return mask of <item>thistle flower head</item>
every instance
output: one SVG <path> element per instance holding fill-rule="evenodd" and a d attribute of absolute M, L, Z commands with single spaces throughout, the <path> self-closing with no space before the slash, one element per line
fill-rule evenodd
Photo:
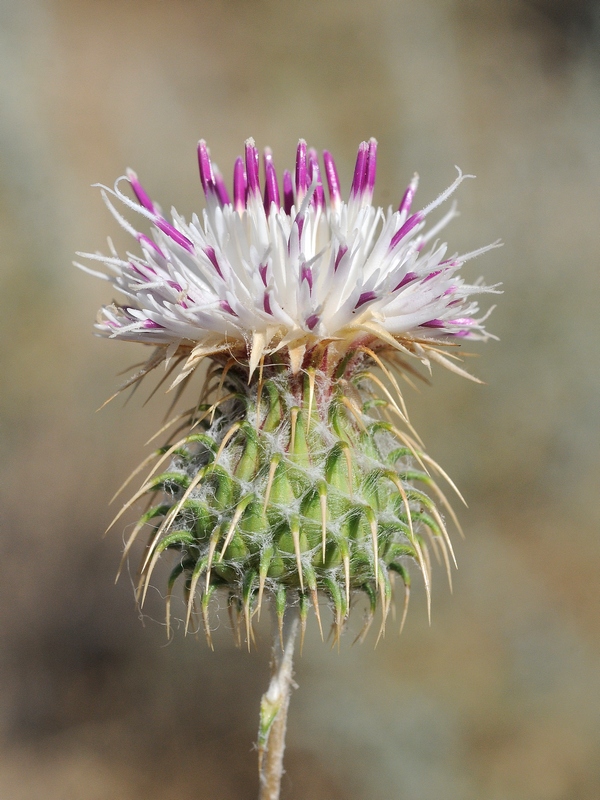
<path fill-rule="evenodd" d="M 140 570 L 139 597 L 143 600 L 156 560 L 168 549 L 177 553 L 168 589 L 183 575 L 190 622 L 197 593 L 208 634 L 207 606 L 216 588 L 226 587 L 234 613 L 245 617 L 248 642 L 253 618 L 266 591 L 272 594 L 281 619 L 288 603 L 299 603 L 303 620 L 310 602 L 320 622 L 319 592 L 329 597 L 338 634 L 358 590 L 369 599 L 370 618 L 379 604 L 384 622 L 391 603 L 393 575 L 400 575 L 408 592 L 407 559 L 419 562 L 429 594 L 430 570 L 427 542 L 449 563 L 450 541 L 432 495 L 453 513 L 429 472 L 442 471 L 423 452 L 410 424 L 391 364 L 410 373 L 409 358 L 438 361 L 463 374 L 449 348 L 464 340 L 488 338 L 474 296 L 491 289 L 480 283 L 467 284 L 460 275 L 462 264 L 496 244 L 461 255 L 451 254 L 436 236 L 456 214 L 454 205 L 431 227 L 428 216 L 447 200 L 467 176 L 462 174 L 435 200 L 416 212 L 412 208 L 418 181 L 416 174 L 395 209 L 373 206 L 377 144 L 374 139 L 360 144 L 348 201 L 343 201 L 335 161 L 326 150 L 321 156 L 299 141 L 294 172 L 285 171 L 280 185 L 270 149 L 264 151 L 261 189 L 259 154 L 251 138 L 233 168 L 232 197 L 203 140 L 198 145 L 200 179 L 207 203 L 201 216 L 187 222 L 173 210 L 169 221 L 132 172 L 101 192 L 110 211 L 139 244 L 136 253 L 86 256 L 103 264 L 108 274 L 77 266 L 111 281 L 123 299 L 101 310 L 96 327 L 101 336 L 155 345 L 153 357 L 130 381 L 135 382 L 164 361 L 181 368 L 174 382 L 184 385 L 206 357 L 212 362 L 199 403 L 172 421 L 177 433 L 156 455 L 157 465 L 129 504 L 146 493 L 161 492 L 161 501 L 142 517 L 126 546 L 126 555 L 141 528 L 149 524 L 152 536 Z M 148 232 L 139 231 L 121 212 L 134 211 Z"/>
<path fill-rule="evenodd" d="M 200 178 L 207 202 L 201 219 L 195 214 L 189 224 L 174 211 L 169 222 L 130 169 L 111 189 L 101 188 L 105 202 L 120 224 L 136 238 L 140 248 L 126 257 L 88 255 L 106 265 L 108 276 L 124 301 L 103 308 L 96 327 L 103 336 L 169 347 L 169 352 L 189 352 L 182 376 L 188 374 L 206 353 L 225 350 L 248 352 L 251 373 L 264 355 L 290 353 L 293 365 L 300 366 L 303 354 L 323 341 L 338 340 L 346 350 L 361 338 L 388 346 L 392 340 L 409 343 L 447 339 L 485 339 L 486 335 L 474 296 L 487 289 L 466 283 L 459 274 L 462 264 L 490 247 L 463 254 L 451 254 L 436 236 L 456 214 L 454 205 L 436 225 L 427 228 L 428 215 L 448 199 L 466 177 L 460 171 L 455 181 L 435 200 L 417 212 L 412 210 L 418 179 L 415 174 L 397 208 L 383 209 L 372 204 L 376 172 L 377 143 L 374 139 L 360 144 L 349 199 L 342 200 L 336 165 L 330 153 L 323 152 L 323 178 L 316 151 L 299 141 L 294 175 L 284 170 L 281 193 L 271 150 L 264 150 L 263 190 L 259 178 L 259 153 L 251 138 L 245 144 L 245 156 L 234 163 L 232 200 L 203 140 L 198 145 Z M 150 236 L 136 229 L 120 212 L 114 201 L 150 222 Z M 123 182 L 129 184 L 134 200 L 122 191 Z"/>

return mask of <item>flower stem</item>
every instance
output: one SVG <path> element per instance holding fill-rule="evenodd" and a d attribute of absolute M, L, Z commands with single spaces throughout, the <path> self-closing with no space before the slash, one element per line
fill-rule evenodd
<path fill-rule="evenodd" d="M 277 631 L 274 641 L 272 655 L 272 676 L 268 689 L 263 695 L 261 701 L 258 741 L 259 779 L 259 800 L 279 800 L 281 779 L 283 774 L 283 758 L 285 747 L 285 738 L 291 686 L 295 686 L 292 678 L 293 672 L 293 654 L 295 641 L 299 625 L 299 617 L 297 609 L 291 608 L 287 612 L 283 633 Z"/>

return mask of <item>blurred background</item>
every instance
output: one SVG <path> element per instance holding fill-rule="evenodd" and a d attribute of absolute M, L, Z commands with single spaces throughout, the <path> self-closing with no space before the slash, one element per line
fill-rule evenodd
<path fill-rule="evenodd" d="M 467 539 L 455 538 L 460 563 L 451 596 L 440 568 L 435 575 L 432 624 L 429 628 L 420 577 L 402 638 L 391 624 L 385 640 L 352 647 L 352 632 L 338 651 L 320 643 L 313 620 L 296 674 L 300 688 L 292 698 L 283 800 L 597 800 L 600 796 L 600 549 L 597 307 L 600 291 L 600 4 L 594 0 L 222 0 L 0 0 L 0 351 L 2 361 L 0 491 L 0 796 L 9 800 L 247 800 L 257 797 L 255 740 L 259 698 L 268 681 L 269 637 L 265 628 L 257 651 L 236 651 L 223 612 L 213 654 L 202 637 L 165 636 L 161 590 L 152 594 L 143 620 L 135 609 L 129 577 L 113 585 L 122 547 L 122 528 L 100 537 L 114 513 L 106 502 L 145 453 L 144 443 L 162 420 L 167 401 L 158 395 L 144 408 L 148 388 L 94 413 L 122 380 L 116 374 L 145 357 L 145 350 L 92 337 L 97 306 L 112 299 L 109 287 L 71 267 L 75 251 L 105 249 L 109 233 L 122 248 L 129 246 L 90 184 L 107 183 L 133 166 L 154 198 L 188 216 L 201 205 L 195 154 L 196 139 L 204 137 L 227 176 L 248 135 L 273 148 L 279 169 L 292 164 L 298 137 L 334 151 L 347 192 L 358 142 L 372 135 L 381 143 L 376 202 L 396 203 L 415 169 L 421 174 L 420 207 L 454 180 L 454 163 L 478 176 L 459 191 L 461 217 L 446 231 L 451 250 L 469 250 L 502 237 L 506 246 L 466 265 L 468 277 L 503 283 L 504 293 L 488 325 L 501 341 L 471 348 L 482 356 L 468 365 L 487 385 L 477 386 L 438 369 L 432 386 L 405 397 L 430 453 L 454 476 L 470 506 L 459 511 Z"/>

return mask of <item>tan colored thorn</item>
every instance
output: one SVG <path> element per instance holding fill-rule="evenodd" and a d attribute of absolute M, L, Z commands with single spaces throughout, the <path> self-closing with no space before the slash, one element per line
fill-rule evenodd
<path fill-rule="evenodd" d="M 377 520 L 373 512 L 371 514 L 367 516 L 370 527 L 373 551 L 375 579 L 376 590 L 379 585 L 379 569 L 378 565 L 379 561 Z"/>
<path fill-rule="evenodd" d="M 264 589 L 266 581 L 267 573 L 259 572 L 259 583 L 257 599 L 257 607 L 256 612 L 258 621 L 260 621 L 261 612 L 263 597 Z"/>
<path fill-rule="evenodd" d="M 347 552 L 342 558 L 343 562 L 344 572 L 345 590 L 345 594 L 347 610 L 348 615 L 350 608 L 350 558 Z"/>
<path fill-rule="evenodd" d="M 283 612 L 282 614 L 277 613 L 278 625 L 278 630 L 280 646 L 282 652 L 284 651 L 283 628 L 284 616 Z"/>
<path fill-rule="evenodd" d="M 371 626 L 374 619 L 374 614 L 372 610 L 370 597 L 369 600 L 369 609 L 363 626 L 355 638 L 352 644 L 355 645 L 358 641 L 361 645 L 363 643 L 369 631 Z"/>
<path fill-rule="evenodd" d="M 258 365 L 267 345 L 267 333 L 263 331 L 254 331 L 252 337 L 252 343 L 250 347 L 250 356 L 248 368 L 248 383 L 250 383 L 253 373 Z"/>
<path fill-rule="evenodd" d="M 341 399 L 341 401 L 344 405 L 351 413 L 356 420 L 359 427 L 366 433 L 368 433 L 368 430 L 360 416 L 359 412 L 354 403 L 347 397 L 343 396 Z"/>
<path fill-rule="evenodd" d="M 425 461 L 430 464 L 433 469 L 443 477 L 466 507 L 468 507 L 466 501 L 454 482 L 438 463 L 432 458 L 423 452 L 422 456 Z"/>
<path fill-rule="evenodd" d="M 484 384 L 481 380 L 472 375 L 449 360 L 449 358 L 433 348 L 429 348 L 429 354 L 430 358 L 456 374 L 467 379 L 479 384 Z"/>
<path fill-rule="evenodd" d="M 296 430 L 298 414 L 299 410 L 297 407 L 293 407 L 290 411 L 290 440 L 289 451 L 290 455 L 293 455 L 295 443 Z"/>
<path fill-rule="evenodd" d="M 418 393 L 419 389 L 415 383 L 408 379 L 407 373 L 419 380 L 429 385 L 429 379 L 420 372 L 407 361 L 399 356 L 399 352 L 394 350 L 390 352 L 392 353 L 386 352 L 386 359 L 398 369 L 400 376 L 405 379 Z"/>
<path fill-rule="evenodd" d="M 340 639 L 342 631 L 342 619 L 340 610 L 336 608 L 336 612 L 334 624 L 334 640 L 331 647 L 337 646 L 339 653 L 340 643 Z"/>
<path fill-rule="evenodd" d="M 206 401 L 210 393 L 213 389 L 209 389 L 210 382 L 216 379 L 218 374 L 222 367 L 220 361 L 212 360 L 209 365 L 203 380 L 202 386 L 199 397 L 199 402 L 202 403 Z"/>
<path fill-rule="evenodd" d="M 307 436 L 311 425 L 312 409 L 314 397 L 315 383 L 315 373 L 314 368 L 309 368 L 307 371 L 309 383 L 309 391 L 308 414 L 306 430 Z"/>
<path fill-rule="evenodd" d="M 164 359 L 165 348 L 161 346 L 155 349 L 151 357 L 145 363 L 143 368 L 137 373 L 133 375 L 110 397 L 96 410 L 99 412 L 107 405 L 129 387 L 140 383 L 146 375 L 158 366 Z"/>
<path fill-rule="evenodd" d="M 275 473 L 278 466 L 280 462 L 280 458 L 273 458 L 270 464 L 269 473 L 267 481 L 267 485 L 265 491 L 265 497 L 263 505 L 263 513 L 265 513 L 268 505 L 269 500 L 273 482 Z"/>
<path fill-rule="evenodd" d="M 165 419 L 169 416 L 179 401 L 183 393 L 187 387 L 194 373 L 190 373 L 178 384 L 177 389 L 169 406 L 165 414 Z M 174 385 L 170 385 L 172 386 L 166 391 L 170 392 Z"/>
<path fill-rule="evenodd" d="M 165 461 L 169 459 L 176 450 L 180 447 L 185 444 L 188 438 L 188 433 L 186 436 L 181 438 L 175 443 L 163 454 L 161 456 L 146 477 L 144 483 L 146 483 L 150 480 L 153 475 Z"/>
<path fill-rule="evenodd" d="M 161 454 L 159 450 L 153 452 L 142 461 L 122 484 L 109 501 L 109 505 L 113 503 L 114 501 L 121 493 L 136 475 L 155 458 L 158 458 Z"/>
<path fill-rule="evenodd" d="M 368 355 L 374 360 L 395 389 L 403 412 L 408 420 L 408 413 L 403 396 L 397 381 L 392 372 L 378 355 L 371 349 L 365 346 L 357 348 Z"/>
<path fill-rule="evenodd" d="M 379 588 L 382 613 L 382 619 L 375 646 L 376 648 L 380 639 L 385 636 L 385 631 L 387 619 L 389 612 L 389 599 L 386 592 L 385 582 L 382 577 L 379 582 Z"/>
<path fill-rule="evenodd" d="M 223 438 L 217 452 L 215 456 L 214 463 L 217 463 L 225 448 L 227 444 L 230 440 L 240 428 L 242 424 L 242 421 L 237 421 L 231 426 Z"/>
<path fill-rule="evenodd" d="M 385 385 L 379 378 L 370 371 L 363 373 L 364 376 L 375 383 L 382 390 L 389 401 L 391 406 L 420 443 L 422 443 L 419 435 L 409 421 L 406 415 L 402 411 Z"/>
<path fill-rule="evenodd" d="M 115 578 L 115 583 L 119 582 L 118 581 L 129 552 L 132 546 L 140 531 L 142 530 L 146 523 L 138 521 L 135 526 L 125 546 L 120 562 L 116 577 Z"/>
<path fill-rule="evenodd" d="M 206 472 L 206 466 L 196 474 L 178 502 L 172 506 L 167 515 L 165 515 L 161 524 L 157 530 L 151 548 L 151 552 L 157 545 L 161 536 L 175 519 L 192 492 L 204 477 Z M 142 567 L 142 572 L 146 568 L 150 555 L 150 551 Z"/>
<path fill-rule="evenodd" d="M 145 575 L 141 568 L 137 572 L 138 576 L 138 580 L 137 585 L 135 589 L 135 601 L 139 608 L 141 608 L 141 603 L 140 603 L 145 577 Z M 148 540 L 144 549 L 144 554 L 148 553 L 152 539 L 152 536 L 149 536 Z"/>
<path fill-rule="evenodd" d="M 422 458 L 423 453 L 419 448 L 416 442 L 406 433 L 397 428 L 394 424 L 390 422 L 391 432 L 410 450 L 411 454 L 417 461 L 425 473 L 429 476 L 429 472 Z"/>
<path fill-rule="evenodd" d="M 208 646 L 214 651 L 214 647 L 210 627 L 210 623 L 208 615 L 208 605 L 203 602 L 201 605 L 201 612 L 203 621 L 203 625 Z"/>
<path fill-rule="evenodd" d="M 225 539 L 220 555 L 220 559 L 222 560 L 234 534 L 237 525 L 249 502 L 249 498 L 246 498 L 239 502 L 237 506 Z"/>
<path fill-rule="evenodd" d="M 150 562 L 146 569 L 142 569 L 142 575 L 144 578 L 143 588 L 140 605 L 141 609 L 145 603 L 145 599 L 149 585 L 150 579 L 159 557 L 160 557 L 160 552 L 156 549 L 155 549 Z"/>
<path fill-rule="evenodd" d="M 166 627 L 167 639 L 170 640 L 171 634 L 170 620 L 171 616 L 170 610 L 171 606 L 171 602 L 172 590 L 167 590 L 167 594 L 165 604 L 165 617 Z"/>
<path fill-rule="evenodd" d="M 199 566 L 195 568 L 193 573 L 189 591 L 189 597 L 187 607 L 185 625 L 185 636 L 188 632 L 190 618 L 195 597 L 196 588 L 202 574 L 203 570 L 206 565 L 202 561 Z"/>
<path fill-rule="evenodd" d="M 235 599 L 230 595 L 228 603 L 228 613 L 231 626 L 234 633 L 234 639 L 236 647 L 239 649 L 241 648 L 241 635 L 239 623 L 239 613 L 237 607 L 234 613 L 232 600 Z"/>
<path fill-rule="evenodd" d="M 322 528 L 322 552 L 323 562 L 325 565 L 326 553 L 327 520 L 327 491 L 319 492 Z"/>
<path fill-rule="evenodd" d="M 226 400 L 234 397 L 236 393 L 232 392 L 222 398 L 220 398 L 212 404 L 211 408 L 197 420 L 194 424 L 190 429 L 191 430 L 199 424 L 204 418 L 210 414 L 210 420 L 209 424 L 212 425 L 214 421 L 214 417 L 218 406 Z"/>
<path fill-rule="evenodd" d="M 302 656 L 305 636 L 306 630 L 307 620 L 306 615 L 300 614 L 300 645 L 299 650 L 300 652 L 300 656 Z"/>
<path fill-rule="evenodd" d="M 363 330 L 374 335 L 379 339 L 389 345 L 394 349 L 409 355 L 414 355 L 411 351 L 395 338 L 382 326 L 371 320 L 355 326 L 358 330 Z"/>
<path fill-rule="evenodd" d="M 231 393 L 220 398 L 197 419 L 193 422 L 189 428 L 190 432 L 198 425 L 210 414 L 214 414 L 219 405 L 231 399 L 235 396 L 235 393 Z M 174 417 L 153 435 L 146 443 L 147 445 L 159 436 L 172 425 L 190 414 L 194 414 L 198 409 L 197 405 L 190 409 Z"/>
<path fill-rule="evenodd" d="M 171 634 L 171 628 L 170 624 L 171 616 L 171 606 L 172 594 L 175 582 L 174 580 L 172 584 L 170 579 L 167 588 L 165 603 L 165 617 L 167 638 L 169 641 Z"/>
<path fill-rule="evenodd" d="M 318 598 L 318 591 L 316 587 L 311 588 L 311 597 L 315 614 L 317 621 L 322 642 L 324 639 L 324 637 L 321 619 Z"/>
<path fill-rule="evenodd" d="M 396 604 L 392 601 L 395 597 L 395 583 L 397 575 L 395 572 L 388 570 L 388 579 L 390 583 L 391 591 L 390 602 L 389 600 L 392 622 L 395 623 L 396 621 Z"/>
<path fill-rule="evenodd" d="M 300 545 L 300 535 L 299 524 L 297 520 L 291 522 L 291 529 L 298 572 L 301 592 L 305 591 L 304 590 L 303 572 Z"/>
<path fill-rule="evenodd" d="M 139 499 L 144 496 L 151 487 L 147 482 L 129 499 L 124 505 L 116 515 L 105 531 L 105 535 L 109 531 L 124 513 Z"/>
<path fill-rule="evenodd" d="M 250 605 L 252 597 L 252 593 L 250 590 L 244 602 L 244 612 L 246 632 L 247 646 L 249 653 L 251 650 L 251 644 L 254 639 L 253 629 L 252 622 L 252 615 L 250 612 Z"/>
<path fill-rule="evenodd" d="M 429 488 L 433 490 L 448 513 L 460 534 L 464 539 L 464 534 L 457 517 L 451 505 L 445 495 L 433 479 L 429 479 L 426 484 Z M 446 530 L 442 523 L 444 534 L 451 551 L 452 551 L 452 546 Z M 432 513 L 435 508 L 434 504 L 432 507 Z M 453 558 L 456 564 L 456 560 L 453 553 Z"/>
<path fill-rule="evenodd" d="M 216 375 L 212 375 L 212 383 L 205 381 L 202 388 L 202 392 L 199 400 L 198 405 L 203 405 L 208 402 L 208 398 L 214 394 L 215 394 L 219 386 L 219 382 Z"/>
<path fill-rule="evenodd" d="M 432 529 L 425 523 L 423 523 L 425 527 L 427 534 L 428 539 L 433 551 L 437 564 L 440 565 L 441 563 L 441 559 L 439 545 L 443 540 L 440 536 L 438 543 L 438 538 Z"/>
<path fill-rule="evenodd" d="M 220 526 L 218 524 L 211 535 L 207 557 L 206 578 L 206 591 L 209 590 L 212 565 L 217 544 L 221 534 Z"/>
<path fill-rule="evenodd" d="M 145 444 L 146 446 L 160 436 L 170 427 L 177 422 L 187 417 L 192 415 L 197 409 L 197 405 L 196 405 L 178 414 L 167 422 L 156 432 L 155 432 Z"/>
<path fill-rule="evenodd" d="M 410 540 L 417 552 L 419 564 L 423 573 L 427 599 L 428 618 L 431 622 L 431 586 L 430 575 L 427 570 L 427 567 L 420 544 L 415 536 L 409 502 L 406 492 L 399 478 L 391 471 L 386 471 L 387 477 L 396 485 L 405 505 L 410 533 Z"/>
<path fill-rule="evenodd" d="M 426 542 L 424 541 L 421 548 L 426 566 L 428 575 L 431 576 L 432 574 L 431 559 L 430 561 L 429 549 Z"/>
<path fill-rule="evenodd" d="M 259 431 L 260 427 L 260 408 L 262 396 L 263 384 L 264 354 L 260 360 L 259 369 L 259 373 L 257 390 L 256 407 L 256 431 Z"/>
<path fill-rule="evenodd" d="M 237 363 L 236 359 L 230 358 L 223 367 L 221 373 L 220 379 L 217 391 L 219 393 L 222 391 L 226 377 L 231 368 Z"/>
<path fill-rule="evenodd" d="M 218 345 L 213 337 L 213 344 L 200 343 L 196 345 L 190 353 L 180 373 L 170 386 L 168 391 L 172 390 L 191 375 L 199 366 L 206 357 L 229 350 L 229 344 L 224 344 Z"/>
<path fill-rule="evenodd" d="M 166 359 L 165 362 L 167 368 L 164 375 L 158 382 L 144 402 L 142 406 L 146 406 L 162 385 L 163 385 L 173 372 L 182 362 L 184 357 L 180 356 L 173 360 L 173 363 L 168 367 Z"/>
<path fill-rule="evenodd" d="M 399 635 L 401 635 L 404 627 L 407 616 L 408 609 L 410 597 L 410 587 L 404 584 L 404 597 L 403 610 L 400 625 L 399 631 Z"/>
<path fill-rule="evenodd" d="M 451 595 L 453 592 L 453 587 L 451 569 L 450 561 L 448 555 L 448 551 L 445 540 L 442 535 L 439 543 L 443 558 L 447 576 L 449 588 Z"/>
<path fill-rule="evenodd" d="M 231 357 L 224 366 L 220 361 L 215 360 L 211 362 L 204 379 L 203 385 L 200 397 L 200 403 L 207 402 L 209 397 L 215 389 L 210 382 L 218 379 L 216 389 L 217 393 L 221 393 L 225 378 L 230 368 L 237 362 Z"/>
<path fill-rule="evenodd" d="M 443 520 L 437 508 L 433 505 L 430 510 L 431 513 L 441 530 L 443 539 L 452 557 L 455 568 L 458 568 L 457 562 L 449 535 Z"/>

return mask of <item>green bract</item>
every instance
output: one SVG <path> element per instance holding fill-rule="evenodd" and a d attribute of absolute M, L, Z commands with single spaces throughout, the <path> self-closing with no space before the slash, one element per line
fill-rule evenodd
<path fill-rule="evenodd" d="M 158 459 L 153 473 L 126 507 L 143 495 L 158 495 L 158 501 L 141 517 L 126 546 L 125 556 L 142 527 L 150 527 L 150 540 L 142 562 L 138 592 L 142 604 L 157 560 L 168 551 L 175 557 L 167 592 L 167 626 L 173 585 L 181 578 L 187 603 L 186 629 L 198 607 L 210 642 L 209 604 L 215 590 L 225 591 L 239 637 L 242 618 L 248 645 L 252 637 L 252 620 L 267 596 L 272 597 L 281 624 L 287 605 L 298 605 L 303 627 L 311 604 L 321 628 L 319 601 L 324 596 L 332 607 L 336 639 L 342 629 L 354 598 L 361 592 L 368 600 L 369 614 L 361 635 L 365 634 L 378 607 L 382 608 L 382 631 L 393 597 L 394 577 L 399 576 L 404 592 L 403 624 L 411 583 L 406 565 L 415 560 L 422 570 L 429 598 L 430 574 L 428 544 L 449 563 L 450 541 L 434 496 L 453 513 L 427 470 L 440 470 L 421 450 L 410 430 L 396 380 L 376 353 L 361 345 L 336 362 L 327 348 L 322 348 L 296 373 L 284 359 L 265 358 L 250 380 L 248 368 L 234 359 L 215 356 L 203 390 L 206 401 L 176 418 L 177 432 L 155 455 Z"/>

